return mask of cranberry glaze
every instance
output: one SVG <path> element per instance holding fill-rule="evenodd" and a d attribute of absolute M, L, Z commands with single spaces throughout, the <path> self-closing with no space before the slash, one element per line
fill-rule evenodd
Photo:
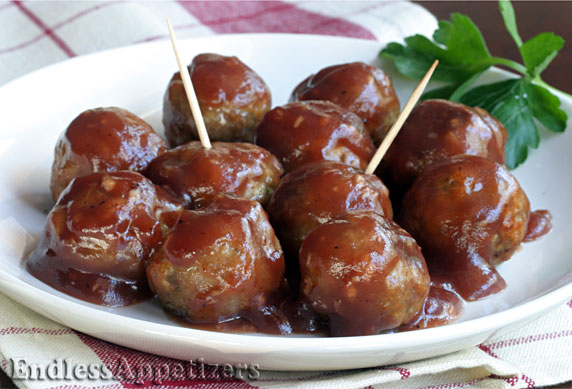
<path fill-rule="evenodd" d="M 206 149 L 197 141 L 193 141 L 170 150 L 154 160 L 149 166 L 147 173 L 149 178 L 156 184 L 166 187 L 180 198 L 187 207 L 197 208 L 207 204 L 219 193 L 229 193 L 241 198 L 245 198 L 258 201 L 264 205 L 269 199 L 280 180 L 283 170 L 277 158 L 264 149 L 253 144 L 213 142 L 211 149 Z"/>
<path fill-rule="evenodd" d="M 318 226 L 349 210 L 368 209 L 375 210 L 389 218 L 393 215 L 388 191 L 380 179 L 374 175 L 368 175 L 353 167 L 337 162 L 327 161 L 303 166 L 285 175 L 276 190 L 269 203 L 268 212 L 286 253 L 296 261 L 299 247 L 309 231 Z"/>
<path fill-rule="evenodd" d="M 309 77 L 300 83 L 292 93 L 290 101 L 313 100 L 325 100 L 330 101 L 357 114 L 361 119 L 376 145 L 381 142 L 399 114 L 400 110 L 399 102 L 391 80 L 380 68 L 360 62 L 354 62 L 324 68 L 316 74 Z"/>
<path fill-rule="evenodd" d="M 38 279 L 63 292 L 86 301 L 107 306 L 124 306 L 150 297 L 145 272 L 145 263 L 152 249 L 158 245 L 177 220 L 183 209 L 160 188 L 155 187 L 151 182 L 136 172 L 123 172 L 95 173 L 75 179 L 62 194 L 55 206 L 48 215 L 44 233 L 38 246 L 27 260 L 27 269 Z"/>
<path fill-rule="evenodd" d="M 150 161 L 167 150 L 165 143 L 154 131 L 150 125 L 135 115 L 121 108 L 112 107 L 87 110 L 75 118 L 60 138 L 56 146 L 51 178 L 51 193 L 55 202 L 72 179 L 96 172 L 126 170 L 143 171 Z"/>
<path fill-rule="evenodd" d="M 422 310 L 417 314 L 413 320 L 397 328 L 397 331 L 408 331 L 435 327 L 445 325 L 455 321 L 461 316 L 464 307 L 464 303 L 461 297 L 447 285 L 440 285 L 432 280 L 428 296 L 424 303 Z"/>
<path fill-rule="evenodd" d="M 344 336 L 373 335 L 385 330 L 393 329 L 414 319 L 422 309 L 429 292 L 430 284 L 429 274 L 421 250 L 412 237 L 395 223 L 373 211 L 352 211 L 312 230 L 302 244 L 300 252 L 301 284 L 302 295 L 315 311 L 328 318 L 328 326 L 332 336 Z"/>
<path fill-rule="evenodd" d="M 281 289 L 284 273 L 284 259 L 280 245 L 264 211 L 258 202 L 230 197 L 225 195 L 217 195 L 209 205 L 199 210 L 185 210 L 177 225 L 151 259 L 147 268 L 149 284 L 166 308 L 194 323 L 217 323 L 242 317 L 248 319 L 261 329 L 265 328 L 265 313 L 272 308 L 274 295 Z"/>
<path fill-rule="evenodd" d="M 191 64 L 188 68 L 198 101 L 209 136 L 212 141 L 239 141 L 252 142 L 254 128 L 271 106 L 271 97 L 269 89 L 259 75 L 235 57 L 227 57 L 215 54 L 200 54 L 194 58 Z M 194 120 L 192 115 L 180 75 L 178 72 L 173 75 L 164 97 L 163 112 L 163 123 L 165 127 L 165 133 L 170 145 L 174 147 L 199 138 Z"/>
<path fill-rule="evenodd" d="M 324 160 L 338 161 L 364 170 L 375 151 L 372 140 L 364 128 L 360 118 L 352 112 L 327 101 L 304 101 L 291 103 L 284 106 L 275 108 L 267 113 L 257 127 L 255 134 L 255 143 L 271 152 L 279 158 L 286 172 L 290 171 L 304 164 Z"/>
<path fill-rule="evenodd" d="M 462 154 L 481 156 L 502 164 L 506 161 L 504 149 L 507 138 L 507 133 L 505 128 L 497 119 L 478 107 L 474 108 L 444 100 L 425 100 L 415 107 L 383 159 L 381 166 L 382 176 L 393 191 L 394 186 L 402 190 L 406 190 L 420 173 L 429 166 L 453 156 Z"/>
<path fill-rule="evenodd" d="M 510 258 L 524 238 L 527 228 L 530 210 L 529 200 L 517 181 L 504 166 L 485 158 L 473 156 L 458 156 L 429 167 L 417 178 L 404 198 L 401 219 L 401 224 L 417 241 L 422 248 L 432 276 L 448 282 L 466 300 L 476 300 L 497 293 L 505 288 L 505 282 L 493 265 Z"/>
<path fill-rule="evenodd" d="M 537 210 L 530 213 L 530 217 L 526 234 L 522 242 L 530 242 L 535 240 L 543 236 L 549 232 L 552 228 L 552 216 L 549 211 L 545 210 Z"/>

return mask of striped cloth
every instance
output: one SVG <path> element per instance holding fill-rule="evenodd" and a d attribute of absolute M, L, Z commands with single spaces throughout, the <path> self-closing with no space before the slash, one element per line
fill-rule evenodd
<path fill-rule="evenodd" d="M 416 33 L 431 34 L 436 26 L 436 19 L 424 9 L 411 3 L 395 2 L 360 2 L 340 1 L 288 2 L 282 1 L 252 2 L 248 1 L 232 2 L 207 1 L 203 2 L 168 1 L 146 2 L 130 2 L 120 1 L 98 2 L 86 1 L 70 2 L 26 1 L 0 2 L 0 84 L 36 69 L 71 57 L 116 47 L 166 38 L 164 18 L 169 17 L 179 37 L 202 36 L 224 33 L 265 32 L 305 33 L 355 37 L 372 40 L 395 41 Z"/>
<path fill-rule="evenodd" d="M 345 371 L 303 372 L 234 372 L 232 376 L 217 367 L 164 358 L 116 346 L 64 327 L 31 311 L 0 294 L 0 353 L 1 367 L 21 388 L 142 388 L 153 387 L 172 388 L 195 387 L 203 388 L 286 387 L 327 388 L 452 388 L 460 387 L 521 388 L 555 384 L 572 380 L 572 301 L 529 325 L 475 347 L 433 359 L 382 367 Z M 323 1 L 285 2 L 193 2 L 173 1 L 151 2 L 54 2 L 0 2 L 0 85 L 28 72 L 71 57 L 110 48 L 166 38 L 164 18 L 169 16 L 180 37 L 243 32 L 284 32 L 334 35 L 384 41 L 394 41 L 415 33 L 430 34 L 437 25 L 434 17 L 418 5 L 404 2 L 327 2 Z M 17 379 L 19 358 L 46 366 L 53 364 L 52 375 L 41 379 Z M 85 366 L 85 374 L 68 371 L 79 365 Z"/>

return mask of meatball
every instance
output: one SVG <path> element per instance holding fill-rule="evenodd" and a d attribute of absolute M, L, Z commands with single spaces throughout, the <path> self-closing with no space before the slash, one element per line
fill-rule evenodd
<path fill-rule="evenodd" d="M 275 227 L 279 238 L 288 257 L 294 257 L 296 262 L 299 248 L 307 233 L 314 228 L 349 210 L 364 209 L 373 209 L 391 218 L 392 210 L 388 191 L 380 179 L 374 175 L 368 175 L 353 167 L 335 161 L 323 161 L 313 164 L 305 165 L 285 175 L 276 190 L 269 203 L 268 210 L 271 222 Z"/>
<path fill-rule="evenodd" d="M 185 210 L 179 222 L 152 257 L 147 267 L 147 274 L 150 286 L 166 308 L 194 323 L 216 323 L 241 317 L 246 318 L 256 317 L 272 303 L 273 296 L 281 287 L 284 274 L 284 259 L 280 245 L 264 211 L 258 202 L 218 194 L 209 205 L 199 210 Z"/>
<path fill-rule="evenodd" d="M 327 101 L 304 101 L 291 103 L 282 107 L 275 108 L 266 114 L 257 127 L 255 133 L 255 143 L 271 152 L 279 158 L 284 168 L 288 172 L 306 163 L 327 160 L 338 161 L 364 170 L 376 150 L 359 117 L 352 112 Z"/>
<path fill-rule="evenodd" d="M 301 292 L 304 299 L 320 314 L 328 317 L 330 333 L 334 336 L 352 336 L 377 334 L 381 331 L 395 328 L 414 319 L 422 309 L 430 288 L 430 278 L 421 250 L 412 237 L 395 223 L 373 211 L 353 211 L 335 220 L 320 226 L 311 231 L 303 242 L 300 250 Z"/>
<path fill-rule="evenodd" d="M 526 233 L 530 210 L 529 200 L 517 181 L 503 165 L 482 157 L 470 156 L 457 156 L 429 167 L 420 174 L 404 197 L 401 224 L 415 238 L 422 248 L 432 276 L 451 284 L 464 299 L 473 301 L 490 295 L 505 289 L 505 282 L 493 265 L 509 258 L 519 246 Z"/>
<path fill-rule="evenodd" d="M 60 291 L 89 302 L 107 306 L 124 306 L 150 296 L 145 274 L 145 262 L 153 249 L 161 242 L 168 231 L 177 221 L 183 207 L 160 188 L 154 186 L 148 179 L 135 172 L 122 171 L 95 173 L 74 179 L 62 194 L 55 206 L 48 215 L 44 233 L 38 246 L 27 260 L 27 269 L 32 275 Z"/>
<path fill-rule="evenodd" d="M 495 118 L 482 109 L 477 107 L 473 108 L 460 104 L 444 100 L 427 100 L 422 102 L 413 110 L 382 161 L 382 175 L 393 190 L 393 185 L 403 190 L 407 189 L 413 181 L 426 167 L 455 155 L 465 154 L 481 156 L 502 164 L 506 161 L 504 149 L 507 138 L 507 132 L 504 126 Z"/>
<path fill-rule="evenodd" d="M 165 142 L 156 134 L 151 126 L 135 115 L 123 109 L 114 107 L 87 110 L 74 119 L 57 142 L 51 176 L 51 183 L 50 187 L 53 198 L 56 202 L 60 194 L 74 178 L 97 172 L 103 172 L 125 170 L 143 171 L 150 161 L 167 150 Z"/>
<path fill-rule="evenodd" d="M 271 97 L 269 89 L 259 75 L 235 57 L 228 57 L 215 54 L 200 54 L 194 58 L 188 68 L 198 101 L 209 136 L 212 141 L 239 141 L 252 142 L 253 138 L 254 128 L 271 106 Z M 171 79 L 164 97 L 163 110 L 163 121 L 166 136 L 170 145 L 174 147 L 199 138 L 180 75 L 177 71 Z"/>
<path fill-rule="evenodd" d="M 358 115 L 363 120 L 366 130 L 370 133 L 375 145 L 380 144 L 399 114 L 400 110 L 399 102 L 390 78 L 379 68 L 360 62 L 354 62 L 325 68 L 301 82 L 292 93 L 290 101 L 311 100 L 328 100 L 348 109 Z"/>
<path fill-rule="evenodd" d="M 269 199 L 280 180 L 283 170 L 277 158 L 267 151 L 253 144 L 214 142 L 211 149 L 206 149 L 197 141 L 193 141 L 170 150 L 154 160 L 149 166 L 147 173 L 149 178 L 156 184 L 164 186 L 178 196 L 187 207 L 197 208 L 209 203 L 217 193 L 229 193 L 241 198 L 245 198 L 258 201 L 265 205 Z"/>

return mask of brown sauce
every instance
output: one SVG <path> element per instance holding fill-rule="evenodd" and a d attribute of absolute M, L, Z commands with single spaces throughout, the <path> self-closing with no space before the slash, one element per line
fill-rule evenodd
<path fill-rule="evenodd" d="M 429 167 L 418 177 L 404 198 L 401 219 L 404 227 L 415 239 L 422 248 L 432 279 L 443 276 L 466 301 L 474 301 L 493 295 L 505 289 L 506 283 L 494 266 L 508 260 L 519 246 L 526 232 L 530 210 L 529 200 L 516 180 L 504 166 L 482 157 L 463 155 Z"/>
<path fill-rule="evenodd" d="M 461 297 L 448 285 L 444 283 L 432 282 L 429 294 L 424 304 L 423 310 L 417 315 L 413 321 L 401 326 L 396 330 L 399 332 L 408 331 L 441 326 L 451 323 L 457 320 L 463 312 L 464 303 Z"/>
<path fill-rule="evenodd" d="M 27 270 L 35 277 L 56 289 L 73 297 L 95 304 L 112 307 L 117 307 L 130 305 L 147 300 L 153 296 L 145 280 L 122 280 L 103 274 L 86 272 L 72 268 L 73 260 L 66 261 L 67 266 L 54 262 L 50 256 L 35 255 L 27 261 Z"/>
<path fill-rule="evenodd" d="M 275 308 L 257 315 L 246 314 L 242 317 L 219 323 L 201 324 L 193 323 L 182 317 L 166 311 L 168 318 L 179 325 L 185 327 L 199 330 L 239 334 L 250 334 L 289 335 L 306 335 L 310 334 L 322 336 L 329 336 L 328 326 L 326 321 L 318 316 L 309 305 L 300 299 L 284 301 L 278 309 Z M 457 321 L 463 312 L 464 303 L 461 297 L 445 283 L 432 282 L 429 294 L 422 310 L 412 321 L 386 333 L 410 331 L 441 326 Z"/>
<path fill-rule="evenodd" d="M 182 210 L 181 206 L 160 188 L 156 187 L 139 173 L 122 171 L 96 173 L 76 178 L 62 194 L 47 218 L 44 232 L 38 245 L 27 259 L 26 268 L 35 277 L 62 292 L 91 303 L 112 307 L 129 305 L 152 297 L 145 274 L 145 260 L 153 248 L 160 245 L 164 237 L 163 233 L 175 224 Z"/>
<path fill-rule="evenodd" d="M 552 217 L 551 213 L 547 210 L 537 210 L 530 213 L 530 217 L 529 220 L 526 234 L 522 242 L 530 242 L 540 238 L 548 233 L 552 229 L 552 225 L 551 221 Z"/>
<path fill-rule="evenodd" d="M 239 334 L 243 334 L 262 333 L 272 335 L 315 334 L 326 336 L 328 332 L 326 323 L 318 317 L 308 304 L 299 299 L 287 300 L 281 303 L 278 308 L 274 307 L 267 307 L 265 310 L 254 313 L 251 312 L 243 313 L 241 317 L 218 323 L 192 323 L 185 318 L 166 311 L 168 318 L 179 325 L 190 328 L 199 330 Z"/>

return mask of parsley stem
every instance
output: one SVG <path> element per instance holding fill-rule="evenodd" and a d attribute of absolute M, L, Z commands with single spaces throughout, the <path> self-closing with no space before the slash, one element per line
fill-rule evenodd
<path fill-rule="evenodd" d="M 525 76 L 527 76 L 527 68 L 523 65 L 515 61 L 506 58 L 498 57 L 491 57 L 489 62 L 493 65 L 502 65 L 510 68 L 520 73 Z M 542 86 L 551 91 L 556 92 L 562 94 L 571 99 L 572 99 L 572 95 L 558 89 L 550 85 L 545 82 L 538 76 L 532 80 L 536 85 Z"/>
<path fill-rule="evenodd" d="M 498 57 L 491 57 L 490 60 L 492 65 L 503 65 L 512 69 L 522 74 L 523 75 L 527 75 L 527 68 L 523 65 L 515 61 L 506 58 Z"/>
<path fill-rule="evenodd" d="M 549 91 L 558 93 L 564 95 L 568 98 L 572 99 L 572 95 L 565 92 L 554 87 L 550 85 L 544 81 L 539 77 L 536 77 L 533 81 L 536 85 L 542 86 L 549 90 Z"/>

